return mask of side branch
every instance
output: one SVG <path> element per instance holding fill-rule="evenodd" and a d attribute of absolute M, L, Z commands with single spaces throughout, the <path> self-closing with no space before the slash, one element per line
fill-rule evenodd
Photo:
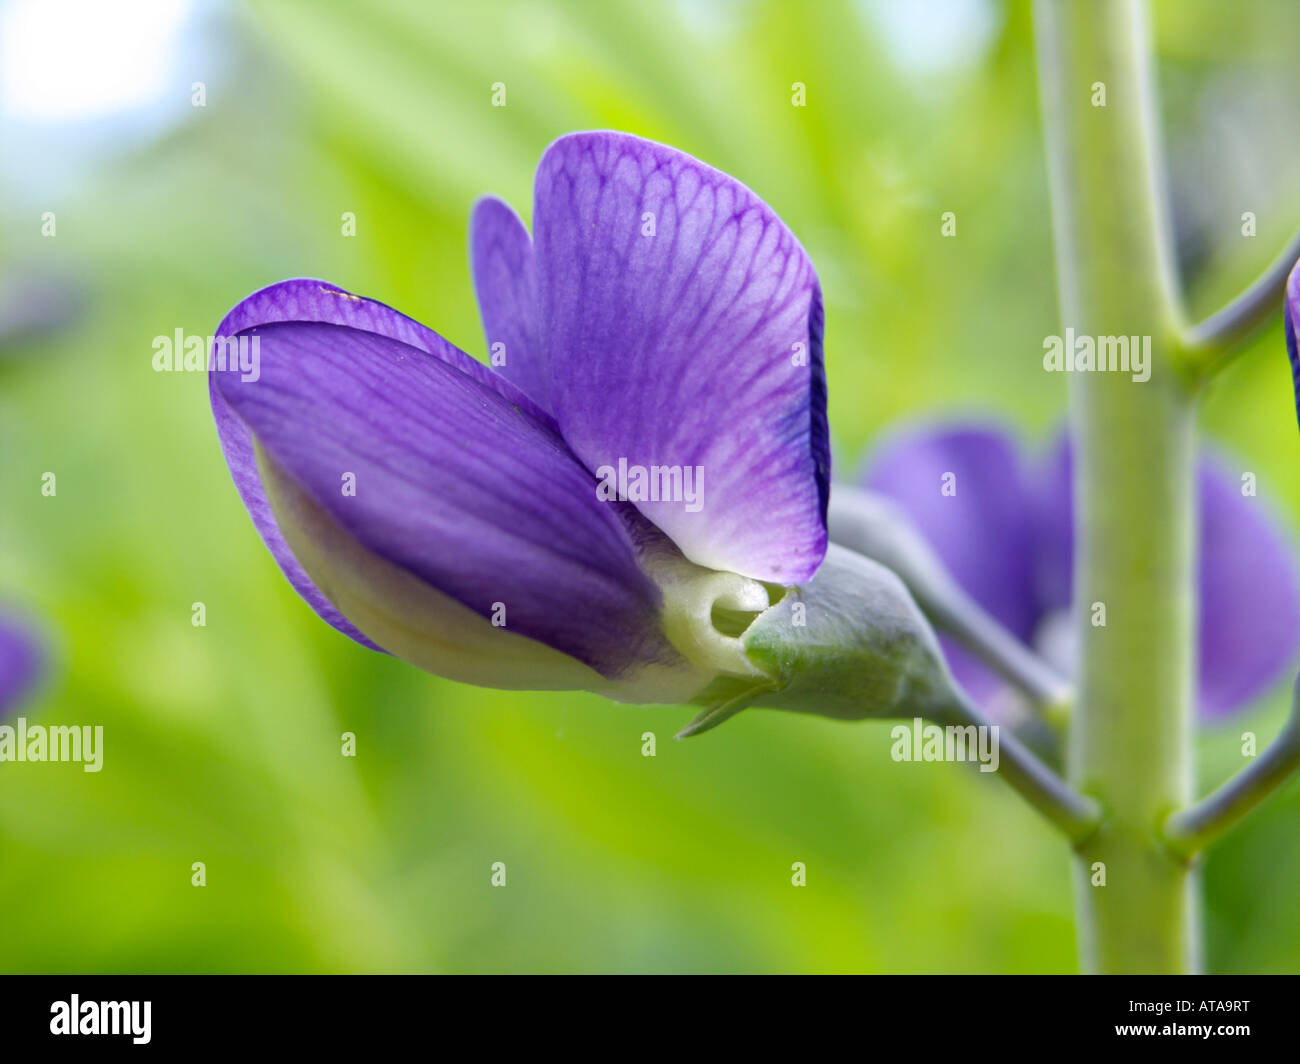
<path fill-rule="evenodd" d="M 1283 300 L 1287 278 L 1300 256 L 1300 230 L 1261 276 L 1231 303 L 1204 321 L 1188 329 L 1182 338 L 1185 366 L 1197 376 L 1203 376 L 1213 372 L 1227 359 L 1229 348 L 1278 313 Z"/>
<path fill-rule="evenodd" d="M 1290 715 L 1280 734 L 1256 759 L 1208 796 L 1169 817 L 1163 828 L 1164 841 L 1178 856 L 1190 857 L 1222 835 L 1283 784 L 1300 765 L 1300 678 L 1293 693 Z"/>

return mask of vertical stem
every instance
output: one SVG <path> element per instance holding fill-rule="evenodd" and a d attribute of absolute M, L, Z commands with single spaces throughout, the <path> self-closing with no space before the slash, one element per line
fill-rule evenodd
<path fill-rule="evenodd" d="M 1151 336 L 1151 379 L 1143 384 L 1120 372 L 1074 372 L 1069 380 L 1075 461 L 1075 622 L 1080 651 L 1078 699 L 1068 738 L 1068 771 L 1074 787 L 1100 801 L 1106 819 L 1074 857 L 1081 966 L 1096 972 L 1189 972 L 1199 965 L 1194 873 L 1161 845 L 1158 823 L 1191 797 L 1192 591 L 1194 492 L 1192 402 L 1170 359 L 1178 326 L 1159 176 L 1147 28 L 1143 0 L 1036 0 L 1035 22 L 1063 324 L 1080 336 Z M 1105 605 L 1105 627 L 1093 626 L 1094 604 Z M 1105 106 L 1095 106 L 1097 82 L 1104 84 Z"/>

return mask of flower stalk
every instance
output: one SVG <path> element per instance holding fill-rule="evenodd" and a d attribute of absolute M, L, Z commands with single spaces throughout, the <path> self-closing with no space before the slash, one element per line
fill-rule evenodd
<path fill-rule="evenodd" d="M 1099 805 L 1070 786 L 1005 728 L 992 723 L 952 678 L 932 630 L 899 574 L 833 541 L 820 571 L 807 584 L 793 588 L 755 619 L 740 638 L 748 657 L 766 680 L 759 686 L 750 681 L 735 697 L 718 701 L 689 724 L 678 738 L 708 730 L 750 705 L 810 712 L 841 719 L 928 720 L 970 744 L 977 735 L 993 736 L 995 755 L 983 770 L 996 772 L 1073 843 L 1080 844 L 1096 830 L 1102 814 Z"/>
<path fill-rule="evenodd" d="M 1099 801 L 1106 813 L 1100 828 L 1078 848 L 1074 857 L 1079 948 L 1083 970 L 1110 973 L 1195 971 L 1200 963 L 1193 871 L 1165 847 L 1158 830 L 1166 815 L 1188 803 L 1192 776 L 1194 445 L 1191 393 L 1172 362 L 1180 330 L 1159 181 L 1145 7 L 1141 0 L 1037 0 L 1034 13 L 1063 324 L 1081 335 L 1144 335 L 1152 337 L 1152 379 L 1138 384 L 1122 374 L 1075 374 L 1070 383 L 1072 429 L 1077 445 L 1076 631 L 1080 655 L 1077 696 L 1067 741 L 1068 776 L 1077 789 Z M 1104 605 L 1106 626 L 1093 626 L 1095 602 Z"/>
<path fill-rule="evenodd" d="M 959 585 L 923 537 L 910 525 L 902 511 L 887 498 L 845 485 L 837 485 L 831 496 L 828 517 L 831 539 L 887 566 L 901 578 L 928 619 L 971 651 L 1025 697 L 1031 706 L 1055 729 L 1063 728 L 1068 718 L 1072 695 L 1071 685 L 1054 668 L 1023 644 Z"/>
<path fill-rule="evenodd" d="M 1293 691 L 1290 714 L 1279 735 L 1255 760 L 1209 795 L 1193 805 L 1172 815 L 1165 823 L 1164 838 L 1171 850 L 1182 858 L 1190 858 L 1227 831 L 1285 782 L 1300 765 L 1300 679 Z"/>
<path fill-rule="evenodd" d="M 1300 256 L 1300 232 L 1296 232 L 1284 249 L 1257 280 L 1228 305 L 1202 322 L 1187 329 L 1182 338 L 1181 362 L 1188 375 L 1196 379 L 1202 379 L 1212 375 L 1223 367 L 1252 331 L 1275 318 L 1281 311 L 1288 276 Z"/>
<path fill-rule="evenodd" d="M 1076 847 L 1085 843 L 1097 831 L 1102 819 L 1102 809 L 1095 800 L 1079 793 L 1024 745 L 1006 728 L 999 728 L 999 758 L 997 772 L 1025 800 L 1036 809 Z M 954 688 L 955 697 L 951 706 L 931 714 L 931 720 L 942 726 L 987 728 L 994 727 L 978 707 Z"/>

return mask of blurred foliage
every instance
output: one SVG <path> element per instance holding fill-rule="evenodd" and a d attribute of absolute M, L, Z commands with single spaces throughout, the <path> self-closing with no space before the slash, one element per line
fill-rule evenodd
<path fill-rule="evenodd" d="M 530 217 L 532 168 L 547 142 L 573 128 L 616 127 L 671 143 L 741 178 L 780 211 L 817 263 L 826 295 L 831 418 L 840 475 L 851 476 L 871 438 L 898 418 L 989 411 L 1041 439 L 1064 417 L 1064 381 L 1040 371 L 1042 336 L 1056 330 L 1050 232 L 1028 6 L 992 2 L 989 44 L 968 64 L 924 73 L 898 63 L 870 3 L 479 2 L 267 0 L 221 12 L 206 29 L 226 44 L 204 107 L 154 142 L 98 160 L 57 203 L 11 194 L 0 208 L 3 263 L 85 278 L 90 306 L 79 322 L 0 361 L 0 595 L 43 615 L 57 635 L 55 669 L 29 717 L 105 726 L 105 771 L 94 776 L 71 764 L 0 769 L 0 969 L 7 971 L 1063 971 L 1075 965 L 1067 851 L 1002 784 L 952 766 L 890 762 L 887 725 L 843 725 L 753 711 L 698 741 L 671 741 L 687 710 L 617 706 L 588 695 L 502 693 L 448 684 L 354 645 L 317 620 L 282 579 L 239 505 L 215 439 L 203 375 L 151 371 L 154 336 L 211 332 L 227 308 L 253 289 L 290 275 L 316 275 L 397 306 L 481 358 L 484 347 L 467 270 L 466 221 L 474 197 L 494 190 Z M 1294 132 L 1296 4 L 1156 3 L 1161 86 L 1183 265 L 1196 312 L 1211 311 L 1275 255 L 1300 217 L 1300 154 Z M 1209 959 L 1216 970 L 1294 970 L 1299 966 L 1300 788 L 1293 784 L 1206 862 Z M 1207 394 L 1208 433 L 1252 471 L 1291 529 L 1300 528 L 1300 455 L 1280 328 L 1271 328 Z M 1271 734 L 1283 710 L 1279 696 L 1201 740 L 1203 787 L 1237 766 L 1240 730 Z M 39 238 L 39 213 L 58 209 L 58 238 Z M 1242 240 L 1239 215 L 1258 213 L 1259 237 Z M 939 213 L 957 212 L 958 237 L 940 237 Z M 508 888 L 489 887 L 491 863 L 507 864 Z M 342 732 L 357 733 L 358 757 L 340 757 Z M 58 473 L 57 497 L 40 496 L 42 472 Z M 340 236 L 341 212 L 357 213 L 357 237 Z M 190 886 L 191 862 L 206 862 L 208 886 Z M 793 861 L 808 866 L 807 888 L 790 887 Z M 658 757 L 641 757 L 643 731 L 658 735 Z M 791 107 L 793 82 L 807 84 L 807 108 Z M 496 81 L 507 84 L 507 107 L 489 106 Z M 206 628 L 189 623 L 195 601 L 207 604 Z"/>

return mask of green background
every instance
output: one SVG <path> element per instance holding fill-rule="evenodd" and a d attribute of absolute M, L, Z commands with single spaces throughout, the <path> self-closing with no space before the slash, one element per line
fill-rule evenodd
<path fill-rule="evenodd" d="M 614 127 L 671 143 L 739 177 L 781 213 L 817 263 L 827 303 L 826 358 L 838 474 L 851 476 L 875 436 L 901 420 L 966 413 L 1001 418 L 1041 445 L 1064 417 L 1064 377 L 1041 371 L 1042 336 L 1056 331 L 1050 226 L 1028 6 L 989 2 L 990 36 L 967 60 L 934 69 L 907 62 L 877 3 L 475 3 L 288 1 L 203 9 L 219 57 L 180 77 L 181 117 L 158 135 L 93 157 L 56 194 L 15 185 L 0 204 L 0 267 L 79 277 L 90 300 L 75 324 L 0 357 L 0 599 L 41 617 L 54 646 L 50 676 L 25 713 L 32 721 L 104 725 L 104 768 L 0 763 L 0 971 L 1067 971 L 1075 965 L 1067 850 L 1001 783 L 951 765 L 891 762 L 887 725 L 847 725 L 756 710 L 695 741 L 672 741 L 689 709 L 623 707 L 589 695 L 496 692 L 448 683 L 356 646 L 319 621 L 283 580 L 240 505 L 217 446 L 203 374 L 152 372 L 153 338 L 180 329 L 205 336 L 244 294 L 286 276 L 315 275 L 397 306 L 480 358 L 485 354 L 465 252 L 468 208 L 486 190 L 506 196 L 528 220 L 533 166 L 548 141 L 572 129 Z M 1300 218 L 1296 4 L 1156 3 L 1160 87 L 1182 265 L 1196 316 L 1214 309 L 1274 257 Z M 1293 784 L 1208 857 L 1204 896 L 1210 968 L 1227 972 L 1300 969 L 1300 788 Z M 1300 450 L 1281 329 L 1273 326 L 1207 393 L 1202 421 L 1293 531 L 1300 526 Z M 1199 739 L 1203 789 L 1237 767 L 1242 730 L 1270 738 L 1285 709 L 1281 686 L 1266 701 Z M 207 81 L 207 107 L 189 108 L 190 81 Z M 57 211 L 57 238 L 39 236 L 43 210 Z M 956 211 L 957 237 L 940 237 L 940 212 Z M 1258 214 L 1258 237 L 1241 237 L 1244 210 Z M 342 732 L 357 734 L 357 758 L 340 756 Z M 506 862 L 508 887 L 489 885 L 494 861 Z M 190 886 L 193 861 L 206 862 L 207 887 Z M 57 473 L 57 497 L 39 493 L 43 472 Z M 342 212 L 356 212 L 357 236 L 340 235 Z M 490 106 L 493 82 L 506 83 L 507 107 Z M 790 885 L 794 861 L 807 864 L 807 887 Z M 807 107 L 791 106 L 792 83 L 806 83 Z M 658 736 L 657 757 L 641 756 L 645 731 Z M 200 600 L 208 625 L 190 625 Z"/>

